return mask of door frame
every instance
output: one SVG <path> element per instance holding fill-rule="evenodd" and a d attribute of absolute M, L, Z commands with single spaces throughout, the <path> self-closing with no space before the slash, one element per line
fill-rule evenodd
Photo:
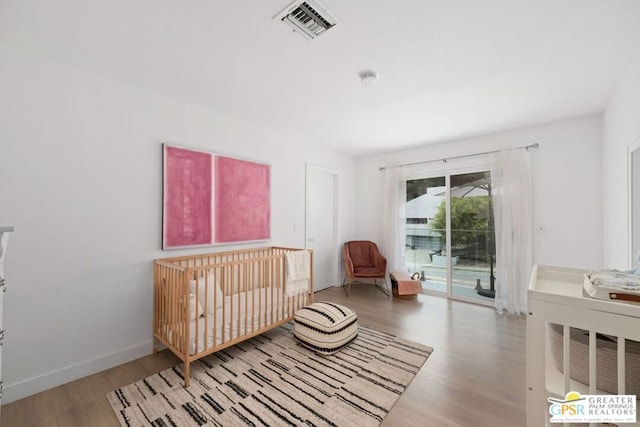
<path fill-rule="evenodd" d="M 634 224 L 634 215 L 640 217 L 639 213 L 634 211 L 634 192 L 640 194 L 639 189 L 635 188 L 634 181 L 637 177 L 640 171 L 636 170 L 634 172 L 634 153 L 640 149 L 640 138 L 638 138 L 628 146 L 627 151 L 627 198 L 628 210 L 627 214 L 628 246 L 627 253 L 628 251 L 628 268 L 633 268 L 637 267 L 640 261 L 639 254 L 634 253 L 635 246 L 634 243 L 634 232 L 637 232 L 638 224 Z"/>
<path fill-rule="evenodd" d="M 486 171 L 490 171 L 490 163 L 488 157 L 478 157 L 476 158 L 454 161 L 438 166 L 429 165 L 429 167 L 423 168 L 417 167 L 407 174 L 406 180 L 437 177 L 445 177 L 446 199 L 446 251 L 448 255 L 446 262 L 447 269 L 446 274 L 446 291 L 428 290 L 430 289 L 423 290 L 423 294 L 443 296 L 449 299 L 473 303 L 477 305 L 494 306 L 492 302 L 482 300 L 474 298 L 453 294 L 453 268 L 451 260 L 451 208 L 450 185 L 450 177 L 454 175 Z"/>
<path fill-rule="evenodd" d="M 339 279 L 340 266 L 339 235 L 339 172 L 334 169 L 306 162 L 305 167 L 305 249 L 309 249 L 309 203 L 311 195 L 310 182 L 310 172 L 313 171 L 329 174 L 333 176 L 333 232 L 331 245 L 334 249 L 337 257 L 336 269 L 331 274 L 331 278 L 337 286 L 341 283 Z"/>

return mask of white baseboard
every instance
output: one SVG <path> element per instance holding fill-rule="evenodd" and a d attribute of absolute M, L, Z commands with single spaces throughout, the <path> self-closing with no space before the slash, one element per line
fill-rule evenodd
<path fill-rule="evenodd" d="M 68 366 L 11 384 L 5 384 L 3 389 L 2 402 L 3 405 L 49 389 L 102 371 L 136 359 L 151 354 L 153 350 L 153 341 L 149 340 L 141 344 L 133 346 L 108 354 L 104 355 L 73 365 Z"/>

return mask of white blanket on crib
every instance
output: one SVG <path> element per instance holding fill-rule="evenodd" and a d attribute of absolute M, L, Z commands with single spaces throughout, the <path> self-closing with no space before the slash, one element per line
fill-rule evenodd
<path fill-rule="evenodd" d="M 287 297 L 296 295 L 302 293 L 308 292 L 310 287 L 310 256 L 309 251 L 305 250 L 300 251 L 296 251 L 285 253 L 286 276 L 285 289 L 285 294 Z"/>

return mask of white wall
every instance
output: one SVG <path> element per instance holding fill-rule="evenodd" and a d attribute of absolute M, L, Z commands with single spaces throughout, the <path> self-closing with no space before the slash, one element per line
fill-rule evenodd
<path fill-rule="evenodd" d="M 383 174 L 378 167 L 430 160 L 539 143 L 541 147 L 533 152 L 534 262 L 538 264 L 585 268 L 600 268 L 603 262 L 602 237 L 602 192 L 601 179 L 602 119 L 600 114 L 440 144 L 358 159 L 357 216 L 357 237 L 381 242 L 383 200 L 381 193 Z"/>
<path fill-rule="evenodd" d="M 605 263 L 608 267 L 624 269 L 630 266 L 630 256 L 628 248 L 628 240 L 631 233 L 628 217 L 628 169 L 627 164 L 628 149 L 630 145 L 640 143 L 640 49 L 629 63 L 609 103 L 604 115 L 603 163 L 604 225 L 604 233 Z"/>
<path fill-rule="evenodd" d="M 3 354 L 4 403 L 150 353 L 152 348 L 152 259 L 174 255 L 237 248 L 233 246 L 174 252 L 161 252 L 161 144 L 165 142 L 239 156 L 271 163 L 272 183 L 272 244 L 299 247 L 305 246 L 305 162 L 310 162 L 340 171 L 341 235 L 348 239 L 354 227 L 355 161 L 349 157 L 307 145 L 284 135 L 271 133 L 223 115 L 173 100 L 70 66 L 0 45 L 0 224 L 16 226 L 7 255 L 8 292 L 5 297 L 4 325 L 7 331 Z"/>

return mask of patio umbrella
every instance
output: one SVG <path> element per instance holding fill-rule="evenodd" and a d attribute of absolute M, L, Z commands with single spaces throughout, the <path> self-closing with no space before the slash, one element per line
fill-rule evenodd
<path fill-rule="evenodd" d="M 471 182 L 468 184 L 456 187 L 452 187 L 450 191 L 451 197 L 468 197 L 487 196 L 490 191 L 490 183 L 487 178 L 483 178 Z"/>
<path fill-rule="evenodd" d="M 495 242 L 495 235 L 492 231 L 494 230 L 494 219 L 492 203 L 492 197 L 491 180 L 487 173 L 486 175 L 472 181 L 456 186 L 452 186 L 450 190 L 451 197 L 469 197 L 488 196 L 488 213 L 489 245 L 489 260 L 490 270 L 489 283 L 490 287 L 487 289 L 480 287 L 476 287 L 477 291 L 479 295 L 491 298 L 495 298 L 495 277 L 494 272 Z M 440 193 L 444 196 L 447 193 Z"/>

